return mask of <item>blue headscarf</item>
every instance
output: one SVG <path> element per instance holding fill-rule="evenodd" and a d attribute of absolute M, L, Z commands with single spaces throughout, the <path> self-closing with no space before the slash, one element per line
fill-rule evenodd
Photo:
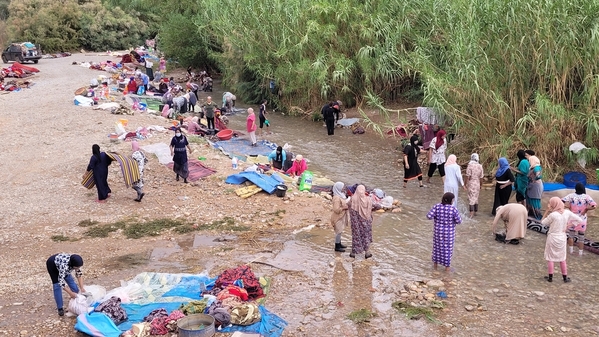
<path fill-rule="evenodd" d="M 499 177 L 505 173 L 509 168 L 509 164 L 508 160 L 504 157 L 502 157 L 498 159 L 499 167 L 496 173 L 496 177 Z"/>

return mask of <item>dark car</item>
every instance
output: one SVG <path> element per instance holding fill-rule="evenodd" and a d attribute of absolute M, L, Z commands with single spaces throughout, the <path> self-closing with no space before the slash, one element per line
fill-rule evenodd
<path fill-rule="evenodd" d="M 21 63 L 26 61 L 30 61 L 34 63 L 38 63 L 42 56 L 41 49 L 39 45 L 35 45 L 29 42 L 25 42 L 21 43 L 13 43 L 6 48 L 2 53 L 2 62 L 7 63 L 10 61 L 17 61 Z"/>

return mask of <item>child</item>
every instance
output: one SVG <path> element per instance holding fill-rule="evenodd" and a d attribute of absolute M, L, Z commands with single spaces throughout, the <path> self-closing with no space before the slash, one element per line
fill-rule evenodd
<path fill-rule="evenodd" d="M 572 282 L 567 275 L 567 270 L 566 257 L 567 253 L 566 248 L 567 239 L 566 232 L 569 221 L 581 223 L 582 219 L 570 211 L 564 209 L 564 204 L 559 197 L 552 197 L 549 202 L 548 208 L 545 213 L 541 222 L 544 226 L 549 226 L 549 230 L 547 236 L 544 256 L 548 264 L 548 275 L 544 279 L 551 283 L 553 279 L 554 263 L 559 261 L 564 283 Z"/>

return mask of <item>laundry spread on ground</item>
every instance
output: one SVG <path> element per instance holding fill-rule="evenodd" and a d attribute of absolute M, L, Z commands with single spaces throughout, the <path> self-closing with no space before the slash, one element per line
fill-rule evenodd
<path fill-rule="evenodd" d="M 287 325 L 285 321 L 265 308 L 262 303 L 268 294 L 270 282 L 265 278 L 256 276 L 249 265 L 243 265 L 223 271 L 217 278 L 212 278 L 205 274 L 174 274 L 145 272 L 126 282 L 122 281 L 122 286 L 109 291 L 92 305 L 94 309 L 91 313 L 78 316 L 75 329 L 91 336 L 99 336 L 116 337 L 120 336 L 163 335 L 170 332 L 174 332 L 177 326 L 176 322 L 190 314 L 201 313 L 212 316 L 215 320 L 215 328 L 222 333 L 231 333 L 236 331 L 260 334 L 265 337 L 280 337 Z"/>
<path fill-rule="evenodd" d="M 208 167 L 203 164 L 199 160 L 190 158 L 188 161 L 188 165 L 189 175 L 187 179 L 192 182 L 197 181 L 200 179 L 216 173 L 216 170 Z M 173 162 L 166 165 L 171 169 L 173 168 L 174 164 Z"/>

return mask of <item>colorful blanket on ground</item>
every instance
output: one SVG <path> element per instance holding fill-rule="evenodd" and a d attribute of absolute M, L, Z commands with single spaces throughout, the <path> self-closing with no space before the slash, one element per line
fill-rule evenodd
<path fill-rule="evenodd" d="M 118 162 L 121 168 L 125 184 L 127 188 L 131 187 L 133 183 L 139 180 L 140 176 L 139 167 L 137 162 L 131 158 L 127 157 L 115 152 L 107 152 L 106 154 L 113 160 Z M 95 184 L 93 178 L 93 171 L 87 171 L 84 175 L 81 184 L 88 189 L 94 188 Z"/>
<path fill-rule="evenodd" d="M 542 234 L 547 234 L 548 230 L 547 226 L 542 225 L 540 221 L 536 219 L 529 217 L 527 221 L 527 228 L 533 230 Z M 599 254 L 599 242 L 590 239 L 585 237 L 584 240 L 584 248 L 590 252 L 597 254 Z M 574 238 L 574 241 L 577 242 L 577 238 Z"/>
<path fill-rule="evenodd" d="M 188 180 L 192 182 L 216 173 L 217 171 L 204 165 L 197 159 L 188 159 L 188 167 L 189 173 Z M 174 164 L 171 162 L 166 166 L 172 169 Z"/>
<path fill-rule="evenodd" d="M 265 140 L 261 140 L 257 142 L 257 146 L 252 146 L 251 141 L 248 139 L 233 138 L 225 141 L 218 141 L 213 143 L 212 146 L 220 150 L 226 155 L 230 157 L 235 156 L 245 161 L 247 156 L 253 155 L 254 156 L 260 155 L 267 156 L 274 150 L 278 147 L 276 144 L 269 142 Z"/>
<path fill-rule="evenodd" d="M 182 305 L 201 298 L 200 292 L 203 288 L 211 290 L 217 278 L 211 278 L 204 274 L 197 275 L 185 274 L 141 273 L 132 280 L 125 282 L 123 286 L 109 291 L 109 293 L 118 293 L 130 298 L 132 302 L 121 304 L 127 313 L 128 320 L 116 326 L 105 314 L 97 312 L 87 315 L 78 315 L 75 329 L 91 336 L 117 337 L 121 333 L 130 329 L 133 324 L 141 322 L 153 311 L 161 308 L 165 309 L 167 313 L 171 313 Z M 263 305 L 259 305 L 262 320 L 249 326 L 232 325 L 218 332 L 232 332 L 239 331 L 259 334 L 264 337 L 280 337 L 288 323 L 269 311 Z M 268 292 L 269 281 L 260 278 L 260 284 L 263 288 L 264 293 Z"/>

